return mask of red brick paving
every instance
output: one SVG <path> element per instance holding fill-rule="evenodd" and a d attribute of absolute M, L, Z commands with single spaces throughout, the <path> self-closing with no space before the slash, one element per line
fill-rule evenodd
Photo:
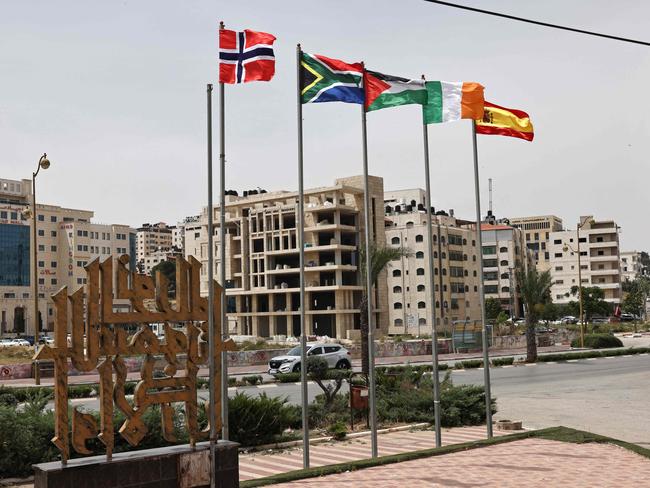
<path fill-rule="evenodd" d="M 427 488 L 442 487 L 459 488 L 482 487 L 515 488 L 528 487 L 615 488 L 641 488 L 650 486 L 650 460 L 620 447 L 609 444 L 575 444 L 539 439 L 526 439 L 508 443 L 444 455 L 292 482 L 273 486 L 279 488 L 317 487 L 392 488 Z"/>

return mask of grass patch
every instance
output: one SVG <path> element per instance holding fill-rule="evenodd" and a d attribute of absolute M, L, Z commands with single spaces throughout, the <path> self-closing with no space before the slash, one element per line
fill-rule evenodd
<path fill-rule="evenodd" d="M 415 451 L 371 459 L 366 459 L 337 464 L 282 473 L 268 477 L 240 482 L 240 488 L 250 488 L 322 476 L 389 464 L 459 452 L 471 449 L 484 447 L 531 438 L 539 438 L 561 442 L 584 443 L 594 442 L 614 444 L 632 451 L 650 459 L 650 450 L 633 444 L 603 436 L 560 426 L 556 427 L 507 435 L 481 440 L 423 450 Z"/>

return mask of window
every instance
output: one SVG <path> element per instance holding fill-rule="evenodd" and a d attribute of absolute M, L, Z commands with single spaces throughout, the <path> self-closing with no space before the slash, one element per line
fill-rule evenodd
<path fill-rule="evenodd" d="M 447 271 L 444 267 L 442 270 L 442 275 L 445 276 L 447 275 Z"/>
<path fill-rule="evenodd" d="M 463 261 L 463 253 L 458 251 L 449 251 L 449 260 L 452 261 Z"/>
<path fill-rule="evenodd" d="M 39 243 L 38 247 L 38 251 L 45 251 L 45 247 L 44 245 L 40 245 Z"/>
<path fill-rule="evenodd" d="M 38 236 L 39 236 L 43 237 L 45 234 L 44 230 L 40 229 L 38 231 Z"/>
<path fill-rule="evenodd" d="M 563 254 L 561 253 L 555 253 L 554 256 L 556 258 L 562 258 L 563 256 Z"/>
<path fill-rule="evenodd" d="M 43 261 L 38 261 L 38 267 L 45 267 L 45 262 Z"/>
<path fill-rule="evenodd" d="M 57 285 L 57 279 L 53 278 L 51 280 L 51 284 L 53 285 Z"/>
<path fill-rule="evenodd" d="M 38 216 L 38 220 L 39 222 L 43 222 L 45 220 L 44 215 L 40 214 Z"/>
<path fill-rule="evenodd" d="M 425 290 L 425 286 L 421 284 L 419 285 L 417 285 L 417 291 L 420 292 L 424 292 Z"/>
<path fill-rule="evenodd" d="M 402 293 L 402 288 L 399 286 L 394 286 L 393 289 L 393 293 Z"/>
<path fill-rule="evenodd" d="M 506 247 L 500 247 L 499 251 L 502 253 L 506 253 L 508 252 L 508 248 Z"/>
<path fill-rule="evenodd" d="M 539 233 L 534 233 L 534 240 L 537 241 L 539 240 Z"/>
<path fill-rule="evenodd" d="M 508 261 L 506 260 L 501 260 L 500 263 L 501 266 L 508 266 Z"/>
<path fill-rule="evenodd" d="M 57 266 L 57 262 L 56 261 L 52 261 L 51 263 L 51 267 L 54 268 L 58 267 Z"/>
<path fill-rule="evenodd" d="M 417 268 L 416 273 L 416 275 L 421 276 L 422 276 L 426 273 L 425 272 L 424 268 Z"/>
<path fill-rule="evenodd" d="M 486 285 L 485 284 L 484 289 L 485 294 L 497 294 L 498 292 L 498 285 Z"/>
<path fill-rule="evenodd" d="M 509 274 L 507 273 L 502 273 L 500 276 L 501 279 L 509 279 Z"/>
<path fill-rule="evenodd" d="M 555 239 L 554 241 L 554 245 L 555 244 L 557 245 L 562 243 L 561 239 Z"/>
<path fill-rule="evenodd" d="M 418 234 L 418 235 L 415 236 L 415 242 L 423 242 L 423 235 Z"/>
<path fill-rule="evenodd" d="M 424 252 L 420 251 L 416 252 L 416 256 L 415 254 L 416 259 L 424 259 Z"/>
<path fill-rule="evenodd" d="M 391 244 L 394 245 L 399 245 L 400 243 L 400 238 L 398 237 L 393 237 L 391 240 Z"/>
<path fill-rule="evenodd" d="M 426 305 L 424 301 L 419 301 L 417 304 L 417 308 L 419 309 L 423 309 L 426 308 Z"/>
<path fill-rule="evenodd" d="M 400 302 L 395 302 L 393 306 L 394 309 L 402 309 L 403 307 L 402 303 Z"/>
<path fill-rule="evenodd" d="M 451 266 L 449 269 L 449 273 L 451 277 L 461 277 L 464 275 L 464 271 L 462 267 Z"/>
<path fill-rule="evenodd" d="M 487 259 L 483 261 L 484 267 L 498 267 L 498 261 L 495 259 Z"/>
<path fill-rule="evenodd" d="M 402 327 L 403 325 L 403 320 L 399 318 L 394 320 L 394 326 L 398 327 Z"/>
<path fill-rule="evenodd" d="M 561 285 L 565 283 L 564 282 L 563 280 L 556 280 L 555 284 L 557 285 Z"/>
<path fill-rule="evenodd" d="M 52 245 L 51 248 L 51 252 L 55 252 L 57 251 L 57 247 L 56 245 Z"/>
<path fill-rule="evenodd" d="M 463 294 L 465 291 L 465 287 L 463 283 L 453 282 L 451 283 L 450 284 L 451 292 L 454 293 Z"/>
<path fill-rule="evenodd" d="M 38 280 L 38 284 L 40 285 L 44 285 L 45 283 L 45 279 L 43 278 L 39 278 Z"/>
<path fill-rule="evenodd" d="M 340 350 L 340 346 L 325 346 L 324 349 L 325 354 L 332 353 L 336 352 Z"/>
<path fill-rule="evenodd" d="M 80 237 L 82 236 L 82 232 L 81 230 L 77 230 L 77 236 Z"/>
<path fill-rule="evenodd" d="M 55 223 L 57 222 L 57 217 L 55 216 L 51 216 L 50 218 L 50 222 Z"/>
<path fill-rule="evenodd" d="M 563 271 L 563 266 L 556 266 L 555 269 L 555 271 Z"/>
<path fill-rule="evenodd" d="M 394 271 L 393 269 L 392 276 L 395 277 L 400 277 L 401 275 L 401 271 L 399 269 L 395 269 Z"/>
<path fill-rule="evenodd" d="M 462 245 L 463 241 L 462 236 L 453 234 L 449 234 L 448 237 L 448 243 L 451 245 Z"/>
<path fill-rule="evenodd" d="M 496 254 L 496 246 L 483 246 L 483 255 L 489 255 Z"/>
<path fill-rule="evenodd" d="M 51 237 L 57 237 L 57 232 L 55 231 L 51 231 Z"/>
<path fill-rule="evenodd" d="M 501 288 L 501 291 L 505 293 L 509 293 L 510 292 L 510 288 L 507 286 L 505 286 Z"/>

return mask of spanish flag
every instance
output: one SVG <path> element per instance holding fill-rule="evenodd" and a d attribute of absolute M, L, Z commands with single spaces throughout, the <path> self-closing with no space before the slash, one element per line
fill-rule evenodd
<path fill-rule="evenodd" d="M 534 137 L 533 125 L 528 114 L 520 110 L 507 108 L 485 101 L 484 107 L 483 118 L 475 120 L 476 129 L 476 133 L 480 134 L 499 135 L 521 138 L 531 142 Z"/>

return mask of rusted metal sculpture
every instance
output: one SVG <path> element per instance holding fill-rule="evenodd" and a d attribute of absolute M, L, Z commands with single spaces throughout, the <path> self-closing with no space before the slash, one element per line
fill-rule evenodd
<path fill-rule="evenodd" d="M 118 258 L 114 277 L 113 257 L 101 262 L 97 259 L 86 266 L 87 278 L 86 295 L 83 287 L 69 296 L 66 286 L 53 296 L 56 312 L 54 346 L 44 345 L 38 351 L 34 359 L 53 361 L 55 382 L 55 436 L 51 441 L 60 449 L 62 462 L 66 463 L 70 456 L 70 436 L 75 451 L 80 454 L 92 454 L 85 442 L 96 437 L 105 445 L 107 460 L 111 459 L 115 443 L 113 417 L 115 407 L 127 417 L 118 432 L 132 447 L 138 445 L 148 432 L 141 416 L 154 404 L 160 407 L 163 437 L 174 443 L 173 403 L 183 403 L 185 424 L 192 445 L 208 437 L 209 426 L 201 431 L 198 422 L 197 377 L 199 366 L 209 363 L 209 353 L 214 354 L 217 367 L 215 378 L 215 404 L 205 407 L 221 412 L 220 363 L 221 351 L 235 350 L 232 340 L 222 341 L 220 333 L 215 334 L 217 340 L 211 353 L 208 346 L 208 312 L 207 299 L 200 296 L 200 263 L 191 256 L 189 261 L 176 257 L 176 297 L 174 306 L 169 300 L 167 279 L 157 272 L 155 281 L 149 276 L 128 271 L 129 255 L 123 255 Z M 96 369 L 99 373 L 100 426 L 93 416 L 72 408 L 72 437 L 69 431 L 68 404 L 68 358 L 75 369 L 86 373 Z M 128 401 L 125 391 L 127 372 L 125 356 L 144 356 L 140 379 L 135 387 L 132 404 Z M 128 299 L 132 310 L 128 312 L 114 312 L 113 299 Z M 159 340 L 150 327 L 150 323 L 164 323 L 164 340 Z M 221 330 L 220 300 L 215 300 L 214 322 L 217 332 Z M 161 375 L 153 376 L 156 357 L 164 357 L 166 364 Z M 138 331 L 127 341 L 126 324 L 138 325 Z M 224 290 L 215 282 L 216 296 Z M 72 328 L 68 344 L 68 323 Z M 185 354 L 185 366 L 180 365 Z"/>

